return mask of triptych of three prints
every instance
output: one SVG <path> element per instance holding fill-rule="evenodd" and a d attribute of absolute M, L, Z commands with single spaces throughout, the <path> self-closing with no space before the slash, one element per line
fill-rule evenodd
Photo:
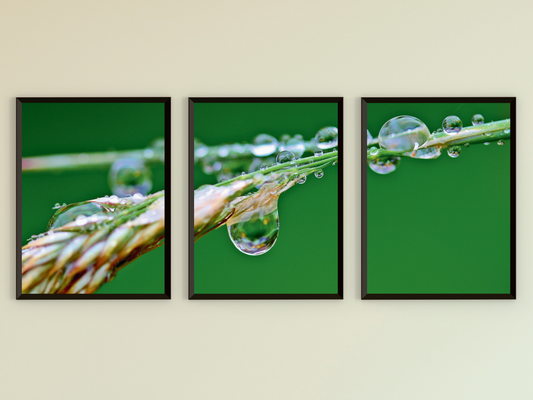
<path fill-rule="evenodd" d="M 346 146 L 346 137 L 360 134 L 345 132 L 343 125 L 343 97 L 281 98 L 189 98 L 188 166 L 189 299 L 343 299 L 344 254 L 360 244 L 344 242 L 344 230 L 357 222 L 344 220 L 344 208 L 360 206 L 343 202 L 343 185 L 358 179 L 345 168 L 345 160 L 361 157 L 361 299 L 516 299 L 515 201 L 516 185 L 516 98 L 361 98 L 360 152 Z M 171 131 L 171 98 L 17 98 L 17 299 L 170 299 Z"/>

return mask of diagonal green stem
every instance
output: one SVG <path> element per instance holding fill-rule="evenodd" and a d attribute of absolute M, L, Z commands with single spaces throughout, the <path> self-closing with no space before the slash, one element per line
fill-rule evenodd
<path fill-rule="evenodd" d="M 338 151 L 334 151 L 321 155 L 323 156 L 312 156 L 293 161 L 275 165 L 266 169 L 243 175 L 218 183 L 213 186 L 224 186 L 238 180 L 250 179 L 259 174 L 266 175 L 276 172 L 287 172 L 293 174 L 308 174 L 333 164 L 338 161 Z"/>
<path fill-rule="evenodd" d="M 430 139 L 423 145 L 418 148 L 422 149 L 434 147 L 445 148 L 451 146 L 455 146 L 467 144 L 476 144 L 504 140 L 508 140 L 511 138 L 510 125 L 510 119 L 498 121 L 464 128 L 456 135 L 451 135 L 441 132 L 431 135 Z M 371 155 L 369 148 L 378 145 L 377 138 L 367 144 L 367 159 L 368 161 L 377 159 L 381 157 L 396 157 L 403 156 L 411 152 L 397 151 L 393 151 L 380 148 L 375 151 Z"/>

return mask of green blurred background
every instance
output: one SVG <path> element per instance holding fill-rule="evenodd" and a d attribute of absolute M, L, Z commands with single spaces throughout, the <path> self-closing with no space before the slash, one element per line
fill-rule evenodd
<path fill-rule="evenodd" d="M 397 170 L 387 175 L 379 175 L 367 167 L 367 289 L 369 294 L 510 294 L 510 182 L 511 150 L 508 142 L 502 147 L 491 141 L 490 145 L 473 145 L 467 148 L 463 147 L 460 157 L 453 159 L 444 152 L 437 160 L 420 160 L 403 157 Z M 382 125 L 391 118 L 401 115 L 410 115 L 421 119 L 432 132 L 439 128 L 447 115 L 458 115 L 466 126 L 470 126 L 472 115 L 481 113 L 487 122 L 510 118 L 510 105 L 492 103 L 426 103 L 422 104 L 406 103 L 387 104 L 369 103 L 367 107 L 367 125 L 371 134 L 376 138 Z"/>
<path fill-rule="evenodd" d="M 311 174 L 304 185 L 297 185 L 281 195 L 278 204 L 280 223 L 278 240 L 269 252 L 259 256 L 248 256 L 237 250 L 230 239 L 225 225 L 201 238 L 194 246 L 194 294 L 338 294 L 338 171 L 339 165 L 325 168 L 323 178 L 317 179 Z M 194 103 L 194 136 L 207 145 L 217 145 L 225 143 L 251 143 L 257 134 L 266 133 L 278 139 L 284 134 L 294 135 L 301 134 L 306 141 L 315 136 L 317 131 L 325 126 L 338 126 L 338 105 L 333 103 Z M 194 187 L 218 182 L 214 175 L 205 175 L 198 162 L 194 169 Z"/>
<path fill-rule="evenodd" d="M 155 138 L 164 138 L 164 104 L 160 103 L 22 103 L 22 157 L 26 157 L 66 153 L 83 153 L 146 148 Z M 108 184 L 109 166 L 97 169 L 62 172 L 23 172 L 21 204 L 22 210 L 22 245 L 32 235 L 46 231 L 47 223 L 55 211 L 51 208 L 57 203 L 72 203 L 112 194 Z M 114 280 L 103 285 L 96 293 L 117 294 L 164 294 L 165 266 L 164 245 L 159 248 L 144 255 L 120 271 Z M 164 189 L 164 164 L 159 164 L 151 167 L 153 185 L 151 193 Z"/>

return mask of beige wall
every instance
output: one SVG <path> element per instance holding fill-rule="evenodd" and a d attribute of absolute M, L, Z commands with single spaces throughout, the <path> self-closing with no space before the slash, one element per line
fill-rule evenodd
<path fill-rule="evenodd" d="M 2 140 L 0 186 L 8 191 L 1 199 L 0 262 L 0 399 L 518 399 L 533 399 L 533 305 L 532 186 L 528 149 L 533 147 L 533 131 L 528 128 L 528 118 L 533 116 L 532 3 L 528 1 L 462 0 L 353 1 L 279 0 L 251 1 L 1 0 L 0 5 L 0 133 Z M 187 96 L 345 96 L 345 150 L 347 154 L 345 165 L 345 301 L 187 301 L 187 184 Z M 517 96 L 518 148 L 518 276 L 516 301 L 360 301 L 360 189 L 359 144 L 360 96 Z M 172 230 L 172 301 L 15 301 L 15 96 L 172 96 Z M 444 250 L 435 256 L 453 258 L 457 255 Z"/>

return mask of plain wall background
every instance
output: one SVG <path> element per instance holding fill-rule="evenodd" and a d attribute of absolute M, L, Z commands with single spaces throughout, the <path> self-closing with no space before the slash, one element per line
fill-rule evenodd
<path fill-rule="evenodd" d="M 2 140 L 0 186 L 6 190 L 0 201 L 2 228 L 0 234 L 0 395 L 1 399 L 363 399 L 532 399 L 531 377 L 533 369 L 533 295 L 531 181 L 528 171 L 533 135 L 528 129 L 528 118 L 533 104 L 532 3 L 524 0 L 494 1 L 301 1 L 279 0 L 253 1 L 66 1 L 1 1 L 0 6 L 0 132 Z M 343 301 L 187 301 L 187 100 L 187 96 L 345 96 L 344 232 L 345 297 Z M 360 301 L 360 96 L 517 96 L 517 189 L 517 301 Z M 172 96 L 172 301 L 15 301 L 15 276 L 15 100 L 16 96 Z"/>

